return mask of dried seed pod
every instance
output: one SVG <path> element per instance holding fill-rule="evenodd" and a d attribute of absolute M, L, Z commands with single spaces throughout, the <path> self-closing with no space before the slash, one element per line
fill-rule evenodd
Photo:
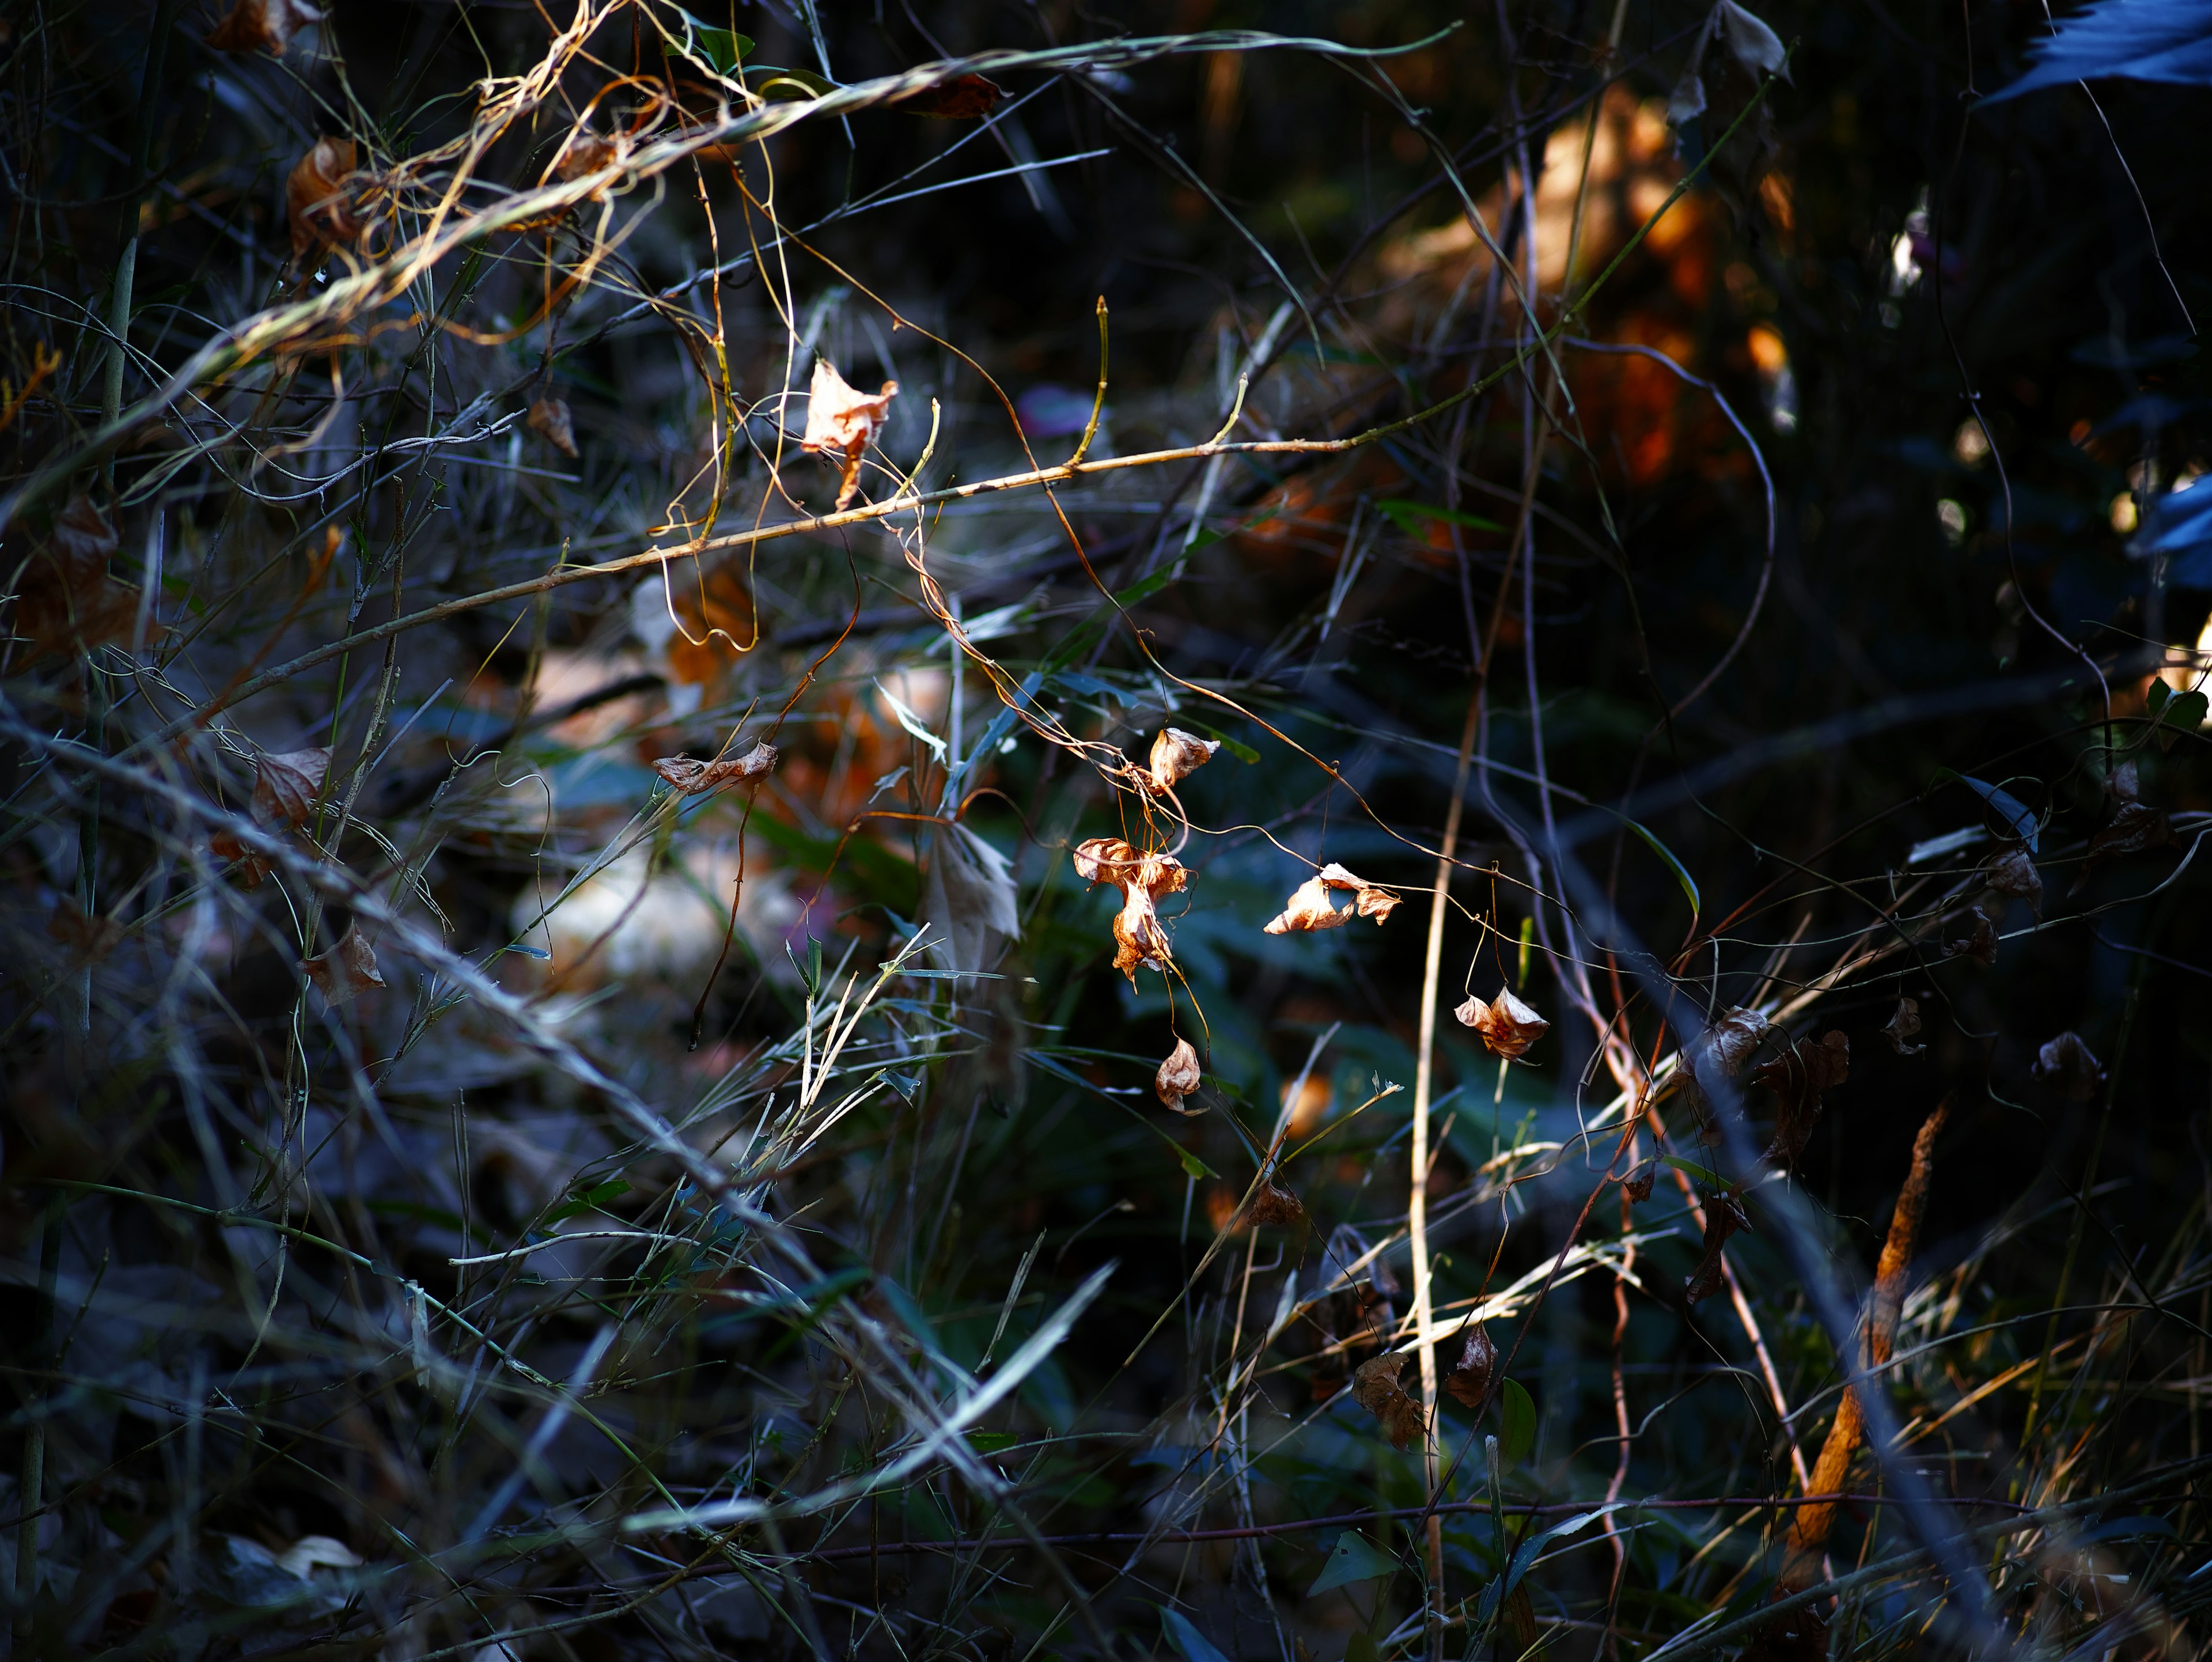
<path fill-rule="evenodd" d="M 580 454 L 574 438 L 572 413 L 566 401 L 556 397 L 538 399 L 530 405 L 526 417 L 526 424 L 566 456 L 574 460 Z"/>

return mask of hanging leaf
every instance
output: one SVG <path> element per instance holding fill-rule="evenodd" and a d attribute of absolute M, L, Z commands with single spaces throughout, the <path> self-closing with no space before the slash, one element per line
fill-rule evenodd
<path fill-rule="evenodd" d="M 1463 1344 L 1459 1360 L 1443 1378 L 1444 1389 L 1456 1400 L 1471 1410 L 1479 1410 L 1485 1402 L 1498 1354 L 1483 1324 L 1471 1321 L 1463 1330 Z"/>
<path fill-rule="evenodd" d="M 1277 1184 L 1272 1175 L 1263 1179 L 1245 1207 L 1243 1221 L 1249 1224 L 1287 1227 L 1304 1222 L 1308 1214 L 1297 1195 Z"/>
<path fill-rule="evenodd" d="M 2033 1070 L 2035 1078 L 2050 1084 L 2069 1100 L 2084 1104 L 2094 1099 L 2105 1074 L 2096 1057 L 2075 1032 L 2067 1029 L 2040 1046 Z"/>
<path fill-rule="evenodd" d="M 1717 1192 L 1705 1198 L 1705 1224 L 1702 1257 L 1693 1273 L 1685 1280 L 1685 1300 L 1693 1305 L 1718 1293 L 1723 1283 L 1723 1247 L 1728 1239 L 1735 1233 L 1749 1232 L 1752 1226 L 1739 1201 L 1731 1195 Z"/>
<path fill-rule="evenodd" d="M 82 967 L 106 957 L 125 934 L 123 924 L 111 917 L 86 914 L 72 904 L 64 903 L 57 905 L 48 918 L 46 935 L 64 947 L 74 966 Z"/>
<path fill-rule="evenodd" d="M 1993 922 L 1979 905 L 1967 907 L 1964 921 L 1969 925 L 1966 936 L 1947 941 L 1944 950 L 1947 957 L 1968 957 L 1985 965 L 1993 965 L 1997 953 L 1998 941 Z"/>
<path fill-rule="evenodd" d="M 2174 844 L 2178 842 L 2166 812 L 2133 800 L 2123 801 L 2111 822 L 2092 836 L 2081 874 L 2085 878 L 2098 868 L 2128 855 Z"/>
<path fill-rule="evenodd" d="M 1999 851 L 1984 868 L 1984 880 L 1995 892 L 2026 901 L 2034 916 L 2040 918 L 2044 886 L 2033 861 L 2024 848 L 2015 845 Z"/>
<path fill-rule="evenodd" d="M 1173 959 L 1168 938 L 1156 910 L 1159 897 L 1185 889 L 1189 874 L 1173 856 L 1164 853 L 1143 854 L 1119 838 L 1093 838 L 1078 845 L 1071 853 L 1079 875 L 1093 886 L 1112 884 L 1124 890 L 1124 905 L 1112 924 L 1116 949 L 1114 966 L 1134 983 L 1136 969 L 1142 965 L 1164 971 Z"/>
<path fill-rule="evenodd" d="M 261 755 L 256 762 L 256 780 L 252 801 L 252 814 L 256 823 L 276 832 L 296 830 L 304 825 L 322 794 L 332 753 L 329 747 L 313 747 L 298 752 Z"/>
<path fill-rule="evenodd" d="M 1375 1416 L 1395 1446 L 1402 1452 L 1425 1434 L 1425 1422 L 1420 1405 L 1409 1396 L 1400 1383 L 1400 1374 L 1409 1358 L 1404 1352 L 1385 1352 L 1360 1365 L 1353 1375 L 1353 1396 L 1358 1403 Z"/>
<path fill-rule="evenodd" d="M 974 119 L 989 114 L 1005 97 L 1004 89 L 981 74 L 969 73 L 891 100 L 891 107 L 906 113 L 948 119 Z"/>
<path fill-rule="evenodd" d="M 2172 695 L 2158 711 L 2154 736 L 2162 752 L 2169 751 L 2179 738 L 2198 732 L 2212 715 L 2212 700 L 2203 690 L 2193 690 Z"/>
<path fill-rule="evenodd" d="M 1509 989 L 1502 987 L 1498 997 L 1487 1003 L 1472 995 L 1454 1012 L 1456 1019 L 1479 1033 L 1489 1052 L 1509 1060 L 1521 1058 L 1551 1025 Z"/>
<path fill-rule="evenodd" d="M 563 454 L 572 459 L 578 458 L 580 453 L 574 436 L 571 411 L 566 402 L 556 397 L 544 397 L 535 401 L 528 407 L 526 423 Z"/>
<path fill-rule="evenodd" d="M 12 667 L 24 667 L 50 655 L 69 654 L 132 636 L 142 596 L 141 590 L 108 575 L 108 561 L 118 547 L 118 537 L 105 516 L 85 495 L 73 497 L 55 517 L 48 540 L 32 557 L 21 581 L 14 631 L 27 642 L 27 648 Z"/>
<path fill-rule="evenodd" d="M 1378 924 L 1386 921 L 1401 902 L 1396 893 L 1368 882 L 1332 861 L 1298 887 L 1288 898 L 1284 911 L 1263 927 L 1263 932 L 1273 934 L 1323 931 L 1342 926 L 1357 916 L 1373 917 Z M 1334 908 L 1329 896 L 1339 892 L 1354 895 L 1353 904 L 1340 910 Z"/>
<path fill-rule="evenodd" d="M 1163 1626 L 1171 1643 L 1186 1662 L 1229 1662 L 1224 1653 L 1203 1636 L 1191 1622 L 1180 1612 L 1161 1606 Z"/>
<path fill-rule="evenodd" d="M 320 137 L 295 165 L 287 179 L 286 200 L 294 257 L 304 261 L 326 246 L 353 244 L 366 234 L 368 228 L 351 199 L 349 181 L 358 167 L 358 147 L 351 139 Z"/>
<path fill-rule="evenodd" d="M 354 927 L 349 927 L 343 936 L 325 952 L 300 965 L 332 1006 L 346 1002 L 370 988 L 382 988 L 386 984 L 380 971 L 375 955 L 368 941 Z"/>
<path fill-rule="evenodd" d="M 1184 1107 L 1185 1099 L 1196 1092 L 1203 1080 L 1196 1050 L 1187 1039 L 1179 1039 L 1171 1051 L 1160 1065 L 1155 1078 L 1155 1092 L 1163 1105 L 1178 1112 L 1189 1113 L 1196 1111 Z"/>
<path fill-rule="evenodd" d="M 863 454 L 887 418 L 889 404 L 899 389 L 896 380 L 885 380 L 878 394 L 864 395 L 848 384 L 826 358 L 815 363 L 811 386 L 807 418 L 801 442 L 802 450 L 839 460 L 842 471 L 835 509 L 842 512 L 856 495 Z"/>
<path fill-rule="evenodd" d="M 281 58 L 295 33 L 324 20 L 324 12 L 301 0 L 237 0 L 229 11 L 204 39 L 205 44 L 216 50 L 237 53 L 260 51 Z"/>
<path fill-rule="evenodd" d="M 2033 813 L 2023 802 L 2003 789 L 1979 779 L 1944 770 L 1943 776 L 1958 781 L 1981 796 L 1990 812 L 2003 823 L 2004 835 L 2023 844 L 2031 853 L 2039 851 L 2040 825 Z"/>
<path fill-rule="evenodd" d="M 1168 791 L 1210 759 L 1220 747 L 1220 741 L 1205 740 L 1171 727 L 1162 728 L 1152 745 L 1146 769 L 1138 770 L 1139 782 L 1147 788 L 1160 793 Z"/>
<path fill-rule="evenodd" d="M 955 825 L 938 827 L 933 836 L 917 921 L 935 926 L 943 944 L 938 952 L 943 968 L 957 971 L 986 971 L 997 960 L 1005 944 L 1020 936 L 1017 888 L 1009 859 L 966 825 Z"/>
<path fill-rule="evenodd" d="M 1307 1597 L 1312 1597 L 1327 1591 L 1394 1574 L 1401 1567 L 1396 1560 L 1354 1531 L 1346 1531 L 1339 1537 L 1318 1576 L 1309 1588 Z"/>
<path fill-rule="evenodd" d="M 1775 1164 L 1786 1166 L 1796 1161 L 1821 1112 L 1823 1093 L 1847 1081 L 1849 1069 L 1849 1041 L 1845 1033 L 1832 1031 L 1818 1043 L 1801 1043 L 1756 1070 L 1754 1080 L 1776 1093 L 1779 1104 L 1775 1134 L 1764 1158 Z"/>
<path fill-rule="evenodd" d="M 1921 1054 L 1928 1048 L 1925 1044 L 1911 1044 L 1906 1042 L 1923 1029 L 1917 1001 L 1909 996 L 1900 996 L 1897 1008 L 1891 1019 L 1880 1031 L 1897 1055 L 1905 1056 Z"/>

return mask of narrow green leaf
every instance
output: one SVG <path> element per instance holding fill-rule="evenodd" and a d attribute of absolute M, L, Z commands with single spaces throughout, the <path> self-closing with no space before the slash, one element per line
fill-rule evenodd
<path fill-rule="evenodd" d="M 1626 819 L 1625 822 L 1662 860 L 1669 868 L 1691 904 L 1693 916 L 1702 913 L 1701 899 L 1697 886 L 1686 868 L 1673 852 L 1648 828 L 1632 819 Z"/>
<path fill-rule="evenodd" d="M 1517 1381 L 1509 1379 L 1504 1382 L 1499 1399 L 1503 1427 L 1500 1452 L 1506 1466 L 1519 1465 L 1534 1448 L 1537 1428 L 1537 1412 L 1529 1393 Z"/>
<path fill-rule="evenodd" d="M 1333 1589 L 1392 1574 L 1400 1568 L 1397 1561 L 1354 1531 L 1346 1531 L 1339 1537 L 1321 1572 L 1309 1589 L 1309 1598 Z"/>
<path fill-rule="evenodd" d="M 1188 1150 L 1179 1150 L 1180 1160 L 1182 1169 L 1188 1177 L 1194 1179 L 1216 1176 L 1216 1172 L 1194 1154 Z"/>
<path fill-rule="evenodd" d="M 1506 528 L 1496 521 L 1465 511 L 1401 499 L 1381 499 L 1376 505 L 1403 531 L 1412 535 L 1418 533 L 1418 521 L 1425 520 L 1456 525 L 1468 528 L 1501 533 Z"/>

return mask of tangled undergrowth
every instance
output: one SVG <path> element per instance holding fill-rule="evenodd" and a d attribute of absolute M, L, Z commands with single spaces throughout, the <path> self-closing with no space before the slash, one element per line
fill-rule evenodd
<path fill-rule="evenodd" d="M 2085 87 L 2067 33 L 2009 99 L 2043 24 L 2002 11 L 1900 21 L 1882 7 L 1294 5 L 824 7 L 116 2 L 23 7 L 0 21 L 0 140 L 9 214 L 0 394 L 4 1433 L 0 1561 L 12 1655 L 48 1657 L 1280 1659 L 2197 1655 L 2207 1644 L 2202 1407 L 2212 1384 L 2206 715 L 2212 531 L 2193 314 L 2212 302 L 2188 128 L 2203 89 Z"/>

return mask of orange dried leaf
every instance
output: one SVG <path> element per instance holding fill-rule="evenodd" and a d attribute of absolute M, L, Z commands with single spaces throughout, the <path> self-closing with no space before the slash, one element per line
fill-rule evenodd
<path fill-rule="evenodd" d="M 1270 934 L 1325 931 L 1351 922 L 1356 912 L 1351 908 L 1337 910 L 1331 904 L 1328 886 L 1318 874 L 1304 882 L 1288 898 L 1285 910 L 1262 927 Z"/>
<path fill-rule="evenodd" d="M 356 241 L 368 228 L 356 215 L 345 183 L 358 167 L 358 148 L 351 139 L 319 137 L 289 172 L 286 187 L 287 210 L 295 257 L 303 260 L 325 245 Z"/>
<path fill-rule="evenodd" d="M 1489 1003 L 1471 995 L 1455 1013 L 1456 1019 L 1479 1033 L 1490 1053 L 1509 1059 L 1520 1058 L 1548 1028 L 1550 1024 L 1506 988 L 1502 987 L 1498 996 Z"/>
<path fill-rule="evenodd" d="M 1197 1090 L 1203 1078 L 1196 1052 L 1188 1041 L 1179 1038 L 1170 1056 L 1162 1062 L 1155 1077 L 1155 1093 L 1164 1105 L 1179 1112 L 1189 1112 L 1183 1107 L 1184 1100 Z"/>
<path fill-rule="evenodd" d="M 281 57 L 296 31 L 323 21 L 324 12 L 301 0 L 237 0 L 228 14 L 205 38 L 205 44 L 218 50 L 234 52 L 260 51 Z"/>
<path fill-rule="evenodd" d="M 658 775 L 682 794 L 696 794 L 725 784 L 760 776 L 773 770 L 781 754 L 777 747 L 762 740 L 743 756 L 702 762 L 686 757 L 661 758 L 653 764 Z"/>
<path fill-rule="evenodd" d="M 571 411 L 565 401 L 558 398 L 548 397 L 536 400 L 529 407 L 526 418 L 526 423 L 563 454 L 573 459 L 580 454 L 574 436 Z"/>
<path fill-rule="evenodd" d="M 1156 902 L 1160 896 L 1185 889 L 1189 874 L 1174 856 L 1164 853 L 1143 854 L 1119 838 L 1092 838 L 1079 844 L 1071 852 L 1078 874 L 1090 885 L 1114 884 L 1124 891 L 1124 904 L 1113 922 L 1112 933 L 1117 947 L 1114 966 L 1134 982 L 1134 971 L 1140 965 L 1164 971 L 1171 959 L 1170 943 L 1157 913 Z"/>
<path fill-rule="evenodd" d="M 1297 1195 L 1277 1184 L 1271 1177 L 1263 1180 L 1246 1205 L 1243 1220 L 1247 1224 L 1287 1227 L 1304 1221 L 1308 1214 Z"/>
<path fill-rule="evenodd" d="M 218 831 L 210 838 L 210 851 L 214 857 L 234 865 L 232 874 L 244 890 L 255 890 L 265 880 L 272 869 L 270 862 L 253 852 L 238 837 L 228 831 Z"/>
<path fill-rule="evenodd" d="M 562 180 L 571 180 L 597 173 L 619 160 L 628 147 L 621 136 L 610 137 L 583 129 L 574 134 L 554 166 L 555 176 Z"/>
<path fill-rule="evenodd" d="M 1164 728 L 1156 737 L 1150 750 L 1148 769 L 1139 771 L 1139 780 L 1154 792 L 1166 792 L 1212 758 L 1220 746 L 1220 741 L 1203 740 L 1175 728 Z"/>
<path fill-rule="evenodd" d="M 370 988 L 382 988 L 386 984 L 380 971 L 373 948 L 356 927 L 351 927 L 330 949 L 300 965 L 323 994 L 326 1001 L 333 1005 L 348 1001 Z"/>
<path fill-rule="evenodd" d="M 850 386 L 826 359 L 816 362 L 811 383 L 808 414 L 800 447 L 805 451 L 836 458 L 843 466 L 836 508 L 842 512 L 857 492 L 862 456 L 886 419 L 890 403 L 899 389 L 896 381 L 885 381 L 878 394 L 864 395 Z"/>
<path fill-rule="evenodd" d="M 1408 1358 L 1404 1353 L 1386 1352 L 1363 1363 L 1353 1373 L 1354 1399 L 1376 1417 L 1395 1446 L 1402 1451 L 1424 1434 L 1426 1422 L 1419 1404 L 1409 1396 L 1400 1383 L 1400 1375 Z"/>

